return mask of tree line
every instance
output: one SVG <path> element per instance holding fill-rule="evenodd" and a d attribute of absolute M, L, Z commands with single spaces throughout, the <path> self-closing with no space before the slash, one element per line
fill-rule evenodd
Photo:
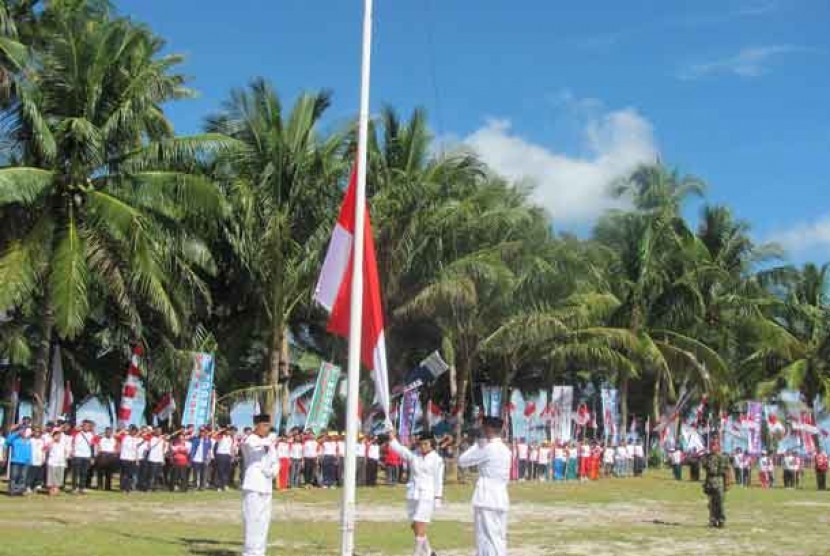
<path fill-rule="evenodd" d="M 182 397 L 188 380 L 188 354 L 195 350 L 216 352 L 218 390 L 296 382 L 320 358 L 344 361 L 346 345 L 325 333 L 325 315 L 310 300 L 355 152 L 355 126 L 324 134 L 320 124 L 333 97 L 326 91 L 304 93 L 287 106 L 271 83 L 261 78 L 230 92 L 195 135 L 176 134 L 164 106 L 194 96 L 179 68 L 182 56 L 163 53 L 164 41 L 148 27 L 118 14 L 108 2 L 97 0 L 6 0 L 0 4 L 0 306 L 6 317 L 0 325 L 0 358 L 6 361 L 3 387 L 8 401 L 18 376 L 34 401 L 36 420 L 42 415 L 52 350 L 59 345 L 76 393 L 118 399 L 131 345 L 142 344 L 147 355 L 149 402 L 168 391 Z M 608 186 L 631 206 L 602 215 L 588 238 L 554 233 L 550 215 L 531 201 L 531 188 L 498 177 L 475 153 L 460 149 L 442 152 L 434 148 L 425 113 L 419 109 L 404 117 L 388 106 L 370 124 L 367 191 L 375 230 L 393 385 L 427 353 L 439 348 L 451 368 L 432 391 L 436 402 L 467 415 L 475 384 L 486 382 L 530 391 L 557 384 L 611 383 L 619 386 L 623 424 L 631 413 L 658 415 L 683 387 L 693 389 L 724 409 L 740 398 L 772 396 L 782 388 L 800 389 L 807 398 L 830 395 L 830 308 L 827 297 L 829 265 L 786 266 L 777 247 L 753 242 L 748 224 L 736 218 L 727 206 L 704 204 L 696 227 L 681 214 L 689 199 L 705 195 L 705 183 L 655 161 Z"/>

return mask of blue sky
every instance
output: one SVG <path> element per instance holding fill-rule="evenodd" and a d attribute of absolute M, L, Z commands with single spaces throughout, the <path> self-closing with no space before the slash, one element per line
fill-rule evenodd
<path fill-rule="evenodd" d="M 387 102 L 405 112 L 422 105 L 429 111 L 435 135 L 448 144 L 463 142 L 479 151 L 492 166 L 507 176 L 537 183 L 536 200 L 551 210 L 556 228 L 585 231 L 602 210 L 617 203 L 603 194 L 604 184 L 640 162 L 656 157 L 709 183 L 708 200 L 731 205 L 739 216 L 751 222 L 757 240 L 779 240 L 796 260 L 830 260 L 830 156 L 830 3 L 825 0 L 700 0 L 688 3 L 643 0 L 578 2 L 479 0 L 375 0 L 376 8 L 372 89 L 373 110 Z M 245 85 L 254 75 L 270 78 L 287 101 L 303 90 L 332 89 L 336 97 L 325 124 L 333 129 L 351 118 L 357 110 L 362 6 L 361 0 L 240 0 L 231 4 L 217 0 L 117 0 L 121 11 L 149 24 L 169 42 L 169 49 L 188 55 L 184 69 L 202 96 L 170 107 L 170 114 L 180 132 L 197 132 L 205 114 L 216 109 L 230 88 Z"/>

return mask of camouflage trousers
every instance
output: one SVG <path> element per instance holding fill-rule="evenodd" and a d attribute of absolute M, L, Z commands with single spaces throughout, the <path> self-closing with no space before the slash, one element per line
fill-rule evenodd
<path fill-rule="evenodd" d="M 724 490 L 720 488 L 716 488 L 711 490 L 708 495 L 709 520 L 711 525 L 721 525 L 725 523 L 726 519 L 724 512 Z"/>

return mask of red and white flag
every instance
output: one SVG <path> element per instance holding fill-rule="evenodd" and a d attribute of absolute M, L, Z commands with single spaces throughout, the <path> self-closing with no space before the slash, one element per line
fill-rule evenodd
<path fill-rule="evenodd" d="M 169 419 L 173 414 L 176 408 L 176 404 L 172 394 L 168 392 L 161 397 L 153 409 L 153 413 L 159 421 L 164 421 Z"/>
<path fill-rule="evenodd" d="M 530 401 L 525 405 L 524 414 L 525 418 L 529 418 L 535 414 L 536 412 L 536 406 L 535 402 L 531 401 Z"/>
<path fill-rule="evenodd" d="M 355 215 L 357 177 L 356 166 L 352 173 L 315 290 L 313 298 L 330 313 L 327 331 L 342 337 L 349 337 L 349 330 L 353 265 L 353 243 L 355 231 Z M 372 371 L 375 384 L 375 395 L 385 415 L 389 418 L 389 385 L 384 332 L 384 325 L 375 248 L 368 208 L 364 220 L 363 290 L 361 360 L 364 366 Z"/>
<path fill-rule="evenodd" d="M 433 429 L 437 426 L 444 421 L 444 417 L 443 412 L 439 406 L 431 401 L 428 401 L 428 410 L 427 414 L 428 422 L 430 429 Z"/>
<path fill-rule="evenodd" d="M 66 415 L 71 414 L 74 401 L 74 397 L 72 393 L 71 388 L 70 381 L 66 380 L 65 384 L 62 403 L 61 414 Z"/>
<path fill-rule="evenodd" d="M 119 427 L 123 428 L 130 424 L 132 415 L 133 402 L 142 387 L 141 382 L 141 371 L 139 365 L 140 358 L 143 354 L 143 349 L 140 345 L 136 345 L 133 349 L 129 367 L 127 372 L 127 376 L 122 389 L 121 401 L 118 414 Z"/>

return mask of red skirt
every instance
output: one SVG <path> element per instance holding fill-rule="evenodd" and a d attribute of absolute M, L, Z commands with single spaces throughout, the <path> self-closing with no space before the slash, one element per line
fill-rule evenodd
<path fill-rule="evenodd" d="M 280 490 L 284 490 L 288 488 L 288 483 L 289 479 L 291 462 L 289 458 L 280 458 L 280 470 L 278 480 L 278 487 Z"/>

